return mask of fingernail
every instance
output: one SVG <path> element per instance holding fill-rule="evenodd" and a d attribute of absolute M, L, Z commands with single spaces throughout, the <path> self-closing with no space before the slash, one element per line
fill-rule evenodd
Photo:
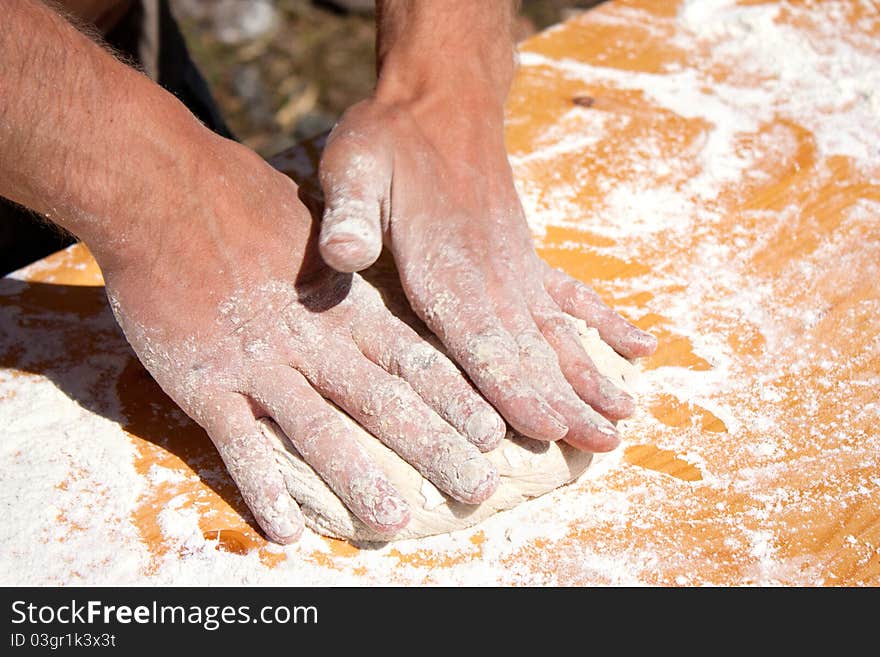
<path fill-rule="evenodd" d="M 540 409 L 543 414 L 545 414 L 553 425 L 555 437 L 550 437 L 551 440 L 558 440 L 564 437 L 568 432 L 569 428 L 563 416 L 550 406 L 551 405 L 542 399 L 540 402 Z"/>
<path fill-rule="evenodd" d="M 485 452 L 495 448 L 500 443 L 506 432 L 506 425 L 499 415 L 491 409 L 483 409 L 472 414 L 465 423 L 465 433 L 472 443 Z"/>
<path fill-rule="evenodd" d="M 631 416 L 635 409 L 635 402 L 631 395 L 617 387 L 610 379 L 604 377 L 600 380 L 599 387 L 599 391 L 602 397 L 603 408 L 599 410 L 606 414 L 612 415 L 612 419 L 621 419 Z"/>
<path fill-rule="evenodd" d="M 499 481 L 498 472 L 490 462 L 481 456 L 477 458 L 470 458 L 463 462 L 457 469 L 458 481 L 460 485 L 459 497 L 461 501 L 471 504 L 479 504 L 488 498 L 497 488 Z"/>
<path fill-rule="evenodd" d="M 634 336 L 634 341 L 638 343 L 640 347 L 644 349 L 647 354 L 653 353 L 656 349 L 658 345 L 658 341 L 655 336 L 639 329 L 636 329 Z"/>
<path fill-rule="evenodd" d="M 325 243 L 337 240 L 345 242 L 346 241 L 356 240 L 364 242 L 375 241 L 375 232 L 367 221 L 358 217 L 351 217 L 340 220 L 334 222 L 328 221 L 324 224 L 321 236 L 321 243 Z"/>
<path fill-rule="evenodd" d="M 497 470 L 493 467 L 487 474 L 483 481 L 477 484 L 474 490 L 474 497 L 480 502 L 487 500 L 497 489 L 500 482 L 500 478 Z"/>
<path fill-rule="evenodd" d="M 597 452 L 605 452 L 610 451 L 617 447 L 621 442 L 620 437 L 614 426 L 609 423 L 605 424 L 599 424 L 595 427 L 598 432 L 607 438 L 607 442 L 601 442 L 595 445 L 593 449 Z"/>
<path fill-rule="evenodd" d="M 323 257 L 334 268 L 342 270 L 359 270 L 371 264 L 379 255 L 382 245 L 380 231 L 375 230 L 367 220 L 358 216 L 354 216 L 337 221 L 333 221 L 330 217 L 326 217 L 319 240 L 319 248 Z"/>
<path fill-rule="evenodd" d="M 295 542 L 300 536 L 304 528 L 299 510 L 286 491 L 277 496 L 270 507 L 262 510 L 261 518 L 263 527 L 272 540 L 284 544 Z M 295 516 L 295 520 L 290 516 Z"/>
<path fill-rule="evenodd" d="M 609 424 L 600 424 L 596 425 L 596 430 L 604 435 L 609 436 L 618 437 L 618 433 L 613 425 Z"/>
<path fill-rule="evenodd" d="M 406 502 L 395 495 L 384 495 L 379 497 L 375 503 L 371 505 L 370 510 L 375 528 L 383 532 L 395 532 L 407 525 L 410 519 L 410 512 Z"/>

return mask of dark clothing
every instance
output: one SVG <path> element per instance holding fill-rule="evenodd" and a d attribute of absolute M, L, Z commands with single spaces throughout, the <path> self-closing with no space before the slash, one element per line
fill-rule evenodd
<path fill-rule="evenodd" d="M 233 138 L 204 80 L 190 56 L 181 33 L 171 13 L 168 0 L 135 0 L 130 9 L 106 36 L 104 40 L 128 61 L 135 65 L 184 103 L 208 128 L 225 137 Z M 76 241 L 73 236 L 23 208 L 0 197 L 0 277 L 69 245 Z"/>

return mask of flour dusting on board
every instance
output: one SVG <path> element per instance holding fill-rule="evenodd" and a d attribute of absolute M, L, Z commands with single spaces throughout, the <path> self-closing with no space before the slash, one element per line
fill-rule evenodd
<path fill-rule="evenodd" d="M 0 583 L 320 585 L 409 584 L 789 584 L 878 583 L 880 532 L 872 519 L 880 491 L 880 407 L 875 394 L 880 382 L 880 300 L 875 286 L 880 277 L 880 21 L 875 3 L 838 1 L 739 5 L 733 0 L 688 0 L 675 15 L 659 17 L 613 2 L 531 40 L 520 57 L 527 91 L 547 91 L 548 107 L 568 93 L 549 121 L 544 108 L 512 96 L 511 160 L 526 211 L 545 258 L 605 265 L 611 272 L 594 283 L 602 295 L 661 339 L 660 353 L 648 362 L 635 392 L 640 407 L 623 429 L 624 444 L 568 486 L 454 534 L 358 549 L 306 532 L 298 545 L 230 548 L 230 539 L 204 530 L 209 505 L 189 492 L 197 481 L 222 491 L 225 477 L 216 465 L 191 458 L 183 468 L 171 459 L 143 467 L 143 451 L 122 428 L 131 423 L 119 378 L 131 375 L 131 357 L 98 293 L 87 299 L 92 315 L 68 315 L 62 294 L 50 314 L 27 302 L 24 282 L 7 277 L 0 286 L 0 498 L 5 520 L 0 545 Z M 578 50 L 577 30 L 616 33 L 615 56 Z M 64 323 L 83 333 L 100 333 L 111 347 L 96 355 Z M 664 45 L 651 59 L 640 60 L 644 40 Z M 146 543 L 145 530 L 160 536 L 166 549 L 157 552 Z M 171 436 L 154 436 L 156 454 L 169 449 Z M 154 509 L 142 506 L 160 488 L 163 502 Z M 550 45 L 569 37 L 573 45 L 562 54 Z M 156 426 L 186 426 L 186 421 L 157 418 Z M 39 265 L 15 276 L 19 280 L 40 274 Z M 827 545 L 815 556 L 816 536 Z M 774 187 L 783 171 L 788 184 Z"/>

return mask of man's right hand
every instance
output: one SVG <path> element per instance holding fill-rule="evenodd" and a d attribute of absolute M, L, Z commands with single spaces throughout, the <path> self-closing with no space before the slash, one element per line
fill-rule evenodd
<path fill-rule="evenodd" d="M 271 443 L 260 430 L 259 418 L 270 418 L 286 433 L 293 445 L 359 519 L 378 532 L 393 532 L 406 524 L 410 515 L 406 503 L 353 437 L 350 426 L 331 405 L 336 404 L 448 495 L 465 503 L 480 503 L 496 489 L 499 475 L 480 451 L 496 446 L 506 431 L 503 421 L 450 361 L 389 312 L 377 291 L 357 275 L 341 274 L 327 268 L 317 254 L 311 216 L 298 198 L 296 185 L 246 148 L 213 136 L 202 145 L 205 164 L 186 207 L 168 207 L 151 219 L 148 233 L 128 236 L 138 242 L 137 257 L 119 259 L 102 267 L 112 308 L 135 352 L 164 390 L 207 431 L 258 522 L 274 541 L 295 541 L 302 528 L 302 516 L 287 489 Z"/>

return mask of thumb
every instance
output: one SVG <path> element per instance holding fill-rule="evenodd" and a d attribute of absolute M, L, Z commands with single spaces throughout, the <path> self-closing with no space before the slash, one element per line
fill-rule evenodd
<path fill-rule="evenodd" d="M 319 249 L 324 261 L 339 272 L 355 272 L 369 267 L 379 257 L 382 247 L 382 210 L 388 184 L 387 173 L 374 156 L 354 139 L 341 135 L 329 141 L 320 164 L 320 179 L 325 201 L 325 208 L 320 230 Z"/>

